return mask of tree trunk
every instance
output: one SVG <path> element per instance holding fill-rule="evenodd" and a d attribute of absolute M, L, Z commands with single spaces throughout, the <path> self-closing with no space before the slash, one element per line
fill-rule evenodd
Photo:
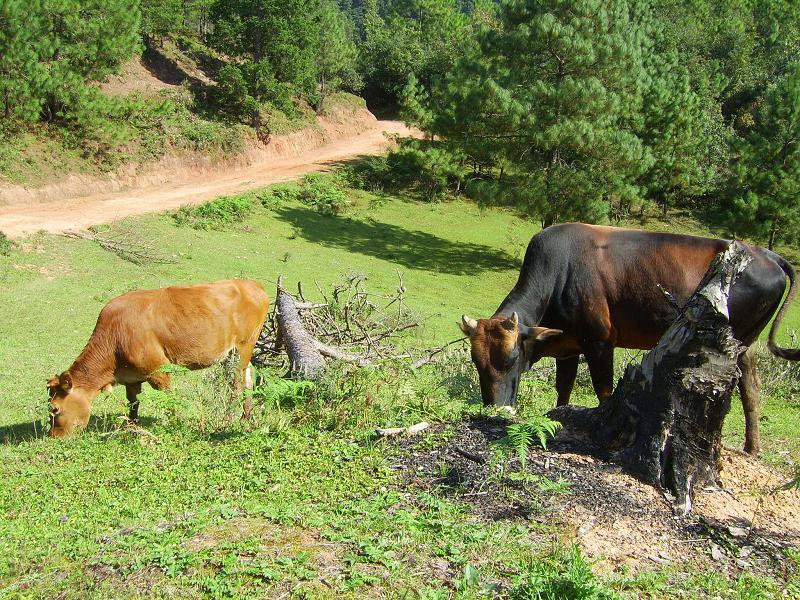
<path fill-rule="evenodd" d="M 769 240 L 768 245 L 768 249 L 772 251 L 774 247 L 776 236 L 778 228 L 776 221 L 772 226 L 770 232 Z"/>
<path fill-rule="evenodd" d="M 307 332 L 300 320 L 295 302 L 291 295 L 286 292 L 282 286 L 282 277 L 279 276 L 277 286 L 276 306 L 279 334 L 284 344 L 290 360 L 290 370 L 292 375 L 308 379 L 313 379 L 321 373 L 325 365 L 325 361 L 316 344 L 316 340 Z"/>
<path fill-rule="evenodd" d="M 549 415 L 566 426 L 558 438 L 579 437 L 588 442 L 590 453 L 620 461 L 625 469 L 642 480 L 670 491 L 675 497 L 675 512 L 684 515 L 691 510 L 693 492 L 717 481 L 723 421 L 730 408 L 730 396 L 741 374 L 737 365 L 740 354 L 747 349 L 734 338 L 728 320 L 728 300 L 731 284 L 752 259 L 741 244 L 734 242 L 716 257 L 696 291 L 683 308 L 676 308 L 677 317 L 656 346 L 644 356 L 641 364 L 628 367 L 611 397 L 598 408 L 567 406 L 555 408 Z"/>

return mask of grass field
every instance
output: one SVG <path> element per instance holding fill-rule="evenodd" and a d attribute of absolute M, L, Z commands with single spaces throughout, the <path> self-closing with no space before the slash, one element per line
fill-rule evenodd
<path fill-rule="evenodd" d="M 450 386 L 454 373 L 469 383 L 474 376 L 466 360 L 414 373 L 398 367 L 392 372 L 335 370 L 311 395 L 284 398 L 260 409 L 254 425 L 246 429 L 238 420 L 238 403 L 219 392 L 206 374 L 179 376 L 175 392 L 146 392 L 142 402 L 142 423 L 154 436 L 135 436 L 118 428 L 125 407 L 121 388 L 97 399 L 89 432 L 59 443 L 41 437 L 47 411 L 44 380 L 68 367 L 88 339 L 100 308 L 110 299 L 132 289 L 244 276 L 262 281 L 271 296 L 279 272 L 289 285 L 300 280 L 313 298 L 315 281 L 323 290 L 349 273 L 364 273 L 369 291 L 392 295 L 401 272 L 408 304 L 423 325 L 402 342 L 424 348 L 460 337 L 455 323 L 463 312 L 478 317 L 491 314 L 515 281 L 527 241 L 539 226 L 503 210 L 484 210 L 463 201 L 431 204 L 352 191 L 345 215 L 323 216 L 297 201 L 272 202 L 221 232 L 178 227 L 169 215 L 150 215 L 119 226 L 151 243 L 175 264 L 136 266 L 88 241 L 39 234 L 19 242 L 7 257 L 0 256 L 0 461 L 0 597 L 265 597 L 481 597 L 497 593 L 516 598 L 604 598 L 618 595 L 668 597 L 678 594 L 752 598 L 779 594 L 777 583 L 744 575 L 736 580 L 663 570 L 645 578 L 619 576 L 598 578 L 574 549 L 540 542 L 546 525 L 515 520 L 484 522 L 454 501 L 398 487 L 385 447 L 368 434 L 377 425 L 407 424 L 423 419 L 445 423 L 479 410 L 475 385 Z M 800 458 L 796 437 L 800 414 L 791 379 L 779 374 L 764 403 L 763 436 L 767 459 L 779 466 Z M 545 410 L 555 398 L 551 387 L 528 386 L 525 399 L 531 411 Z M 726 444 L 740 446 L 743 426 L 740 407 L 735 404 L 725 429 Z M 800 324 L 800 311 L 793 309 L 781 337 Z M 576 395 L 580 402 L 593 398 L 584 382 Z"/>

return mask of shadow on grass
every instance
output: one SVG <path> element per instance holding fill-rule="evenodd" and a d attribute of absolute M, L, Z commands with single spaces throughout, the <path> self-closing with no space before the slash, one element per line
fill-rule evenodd
<path fill-rule="evenodd" d="M 273 210 L 276 215 L 294 226 L 298 234 L 308 241 L 323 246 L 337 248 L 390 261 L 410 268 L 457 275 L 475 274 L 479 272 L 517 270 L 520 264 L 514 257 L 503 251 L 481 244 L 462 242 L 452 242 L 426 232 L 404 228 L 394 225 L 371 221 L 366 222 L 344 217 L 330 217 L 321 215 L 306 207 L 284 207 Z"/>
<path fill-rule="evenodd" d="M 14 445 L 36 439 L 48 437 L 48 428 L 43 425 L 41 419 L 32 421 L 0 426 L 0 445 Z M 120 420 L 111 415 L 101 415 L 97 417 L 92 416 L 87 427 L 87 431 L 106 433 L 121 429 Z M 154 424 L 156 419 L 149 417 L 141 417 L 139 425 L 145 429 Z"/>

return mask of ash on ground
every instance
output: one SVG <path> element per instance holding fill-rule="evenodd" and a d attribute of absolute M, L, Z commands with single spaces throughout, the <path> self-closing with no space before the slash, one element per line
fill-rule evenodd
<path fill-rule="evenodd" d="M 468 504 L 475 514 L 485 520 L 516 519 L 530 523 L 544 537 L 577 543 L 601 571 L 613 571 L 625 567 L 635 572 L 665 566 L 693 565 L 735 577 L 742 571 L 767 574 L 785 581 L 794 576 L 795 564 L 784 556 L 787 549 L 800 547 L 800 492 L 780 488 L 787 478 L 758 460 L 733 450 L 723 450 L 720 488 L 706 489 L 695 499 L 694 511 L 686 518 L 675 518 L 669 500 L 662 492 L 624 473 L 618 465 L 587 456 L 578 443 L 559 439 L 551 441 L 547 449 L 530 448 L 524 470 L 518 458 L 500 458 L 494 443 L 504 437 L 510 421 L 495 417 L 433 427 L 420 436 L 394 437 L 385 442 L 394 446 L 391 466 L 402 473 L 402 485 L 429 490 Z"/>

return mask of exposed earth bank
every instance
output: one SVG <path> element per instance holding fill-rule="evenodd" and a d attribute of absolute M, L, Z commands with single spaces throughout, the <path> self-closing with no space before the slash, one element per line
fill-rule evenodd
<path fill-rule="evenodd" d="M 54 233 L 113 221 L 134 215 L 176 208 L 182 205 L 200 203 L 219 196 L 233 194 L 270 184 L 290 180 L 312 171 L 324 170 L 356 157 L 381 153 L 393 144 L 392 134 L 413 135 L 413 131 L 397 121 L 380 121 L 364 108 L 350 107 L 319 118 L 315 127 L 272 138 L 266 143 L 253 139 L 242 153 L 224 160 L 214 160 L 200 154 L 185 153 L 165 157 L 151 165 L 129 165 L 105 177 L 70 174 L 55 182 L 36 188 L 0 184 L 0 231 L 9 237 L 20 237 L 43 230 Z"/>

